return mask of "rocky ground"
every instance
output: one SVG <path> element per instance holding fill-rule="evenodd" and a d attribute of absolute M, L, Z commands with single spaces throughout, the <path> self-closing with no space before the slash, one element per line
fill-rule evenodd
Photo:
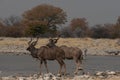
<path fill-rule="evenodd" d="M 56 76 L 51 73 L 39 75 L 40 74 L 36 74 L 28 76 L 12 76 L 4 77 L 0 77 L 0 80 L 120 80 L 120 72 L 108 71 L 104 72 L 97 72 L 93 75 L 88 74 L 80 75 L 76 75 L 73 77 L 67 76 L 63 76 L 59 77 L 61 76 Z"/>

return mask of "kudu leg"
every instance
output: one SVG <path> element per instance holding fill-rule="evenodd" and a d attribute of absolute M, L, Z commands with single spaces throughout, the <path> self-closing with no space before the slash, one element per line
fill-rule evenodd
<path fill-rule="evenodd" d="M 78 64 L 77 60 L 75 60 L 76 68 L 74 73 L 77 74 L 78 72 Z"/>
<path fill-rule="evenodd" d="M 49 73 L 48 66 L 47 67 L 47 62 L 48 61 L 44 60 L 44 64 L 47 71 L 47 73 Z"/>
<path fill-rule="evenodd" d="M 62 64 L 60 60 L 57 60 L 60 66 L 60 68 L 58 72 L 58 74 L 61 74 L 62 66 Z"/>
<path fill-rule="evenodd" d="M 64 68 L 64 76 L 66 73 L 66 65 L 62 59 L 61 61 L 62 65 Z"/>
<path fill-rule="evenodd" d="M 76 69 L 74 73 L 77 74 L 78 74 L 79 70 L 82 70 L 81 64 L 81 60 L 77 59 L 76 61 L 75 59 Z"/>
<path fill-rule="evenodd" d="M 81 61 L 78 57 L 77 59 L 75 58 L 74 58 L 76 66 L 76 69 L 74 73 L 77 74 L 79 70 L 82 70 L 82 67 L 79 65 L 81 65 Z"/>
<path fill-rule="evenodd" d="M 64 75 L 66 75 L 66 65 L 63 61 L 64 71 Z"/>
<path fill-rule="evenodd" d="M 81 64 L 82 66 L 82 60 L 80 58 L 78 61 L 78 70 L 82 70 Z"/>
<path fill-rule="evenodd" d="M 82 70 L 84 69 L 80 66 L 82 66 L 82 62 L 83 58 L 82 59 L 83 55 L 81 55 L 78 59 L 78 70 Z"/>
<path fill-rule="evenodd" d="M 64 76 L 66 73 L 66 66 L 63 60 L 61 59 L 59 59 L 57 60 L 60 66 L 60 70 L 59 68 L 58 74 L 61 74 L 62 68 L 63 66 L 64 68 Z"/>
<path fill-rule="evenodd" d="M 40 61 L 40 76 L 41 74 L 41 70 L 43 61 L 41 59 Z"/>

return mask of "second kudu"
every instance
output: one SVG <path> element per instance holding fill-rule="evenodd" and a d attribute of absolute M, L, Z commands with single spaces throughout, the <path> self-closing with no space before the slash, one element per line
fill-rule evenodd
<path fill-rule="evenodd" d="M 82 64 L 83 54 L 82 50 L 77 47 L 69 47 L 65 45 L 60 46 L 60 47 L 63 51 L 64 49 L 65 54 L 65 58 L 70 60 L 73 59 L 75 60 L 76 65 L 76 69 L 74 73 L 77 74 L 79 70 L 82 70 L 82 67 L 79 65 Z M 55 44 L 55 42 L 56 44 L 59 39 L 59 36 L 58 38 L 54 39 L 56 38 L 52 38 L 52 43 L 49 42 L 49 44 L 54 44 L 53 47 Z M 49 41 L 50 41 L 50 40 L 49 39 Z"/>
<path fill-rule="evenodd" d="M 28 47 L 27 50 L 32 54 L 30 55 L 34 58 L 38 58 L 36 59 L 40 60 L 40 75 L 41 73 L 41 67 L 43 62 L 47 70 L 47 72 L 49 72 L 48 69 L 47 64 L 47 60 L 57 60 L 60 66 L 60 68 L 58 72 L 60 74 L 61 74 L 62 68 L 63 66 L 64 68 L 64 75 L 66 72 L 66 66 L 63 60 L 64 58 L 65 60 L 65 54 L 63 50 L 56 46 L 57 47 L 50 48 L 47 46 L 42 46 L 39 48 L 35 48 L 35 46 L 37 43 L 39 38 L 37 38 L 37 40 L 32 42 L 32 37 L 31 39 L 28 43 Z"/>

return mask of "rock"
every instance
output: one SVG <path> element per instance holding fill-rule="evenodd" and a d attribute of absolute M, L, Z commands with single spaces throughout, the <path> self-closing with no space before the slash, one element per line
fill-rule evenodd
<path fill-rule="evenodd" d="M 36 79 L 38 78 L 42 78 L 42 73 L 41 75 L 39 74 L 35 74 L 30 77 L 32 77 Z"/>
<path fill-rule="evenodd" d="M 2 77 L 2 80 L 16 80 L 16 78 L 11 76 L 7 76 L 9 77 Z"/>
<path fill-rule="evenodd" d="M 61 78 L 57 77 L 51 73 L 47 73 L 49 74 L 44 74 L 44 79 L 47 80 L 59 80 Z"/>
<path fill-rule="evenodd" d="M 26 78 L 24 77 L 19 77 L 16 79 L 21 80 L 26 80 Z"/>
<path fill-rule="evenodd" d="M 36 74 L 29 76 L 22 76 L 24 75 L 20 76 L 21 75 L 17 76 L 12 76 L 4 77 L 0 77 L 0 80 L 120 80 L 120 72 L 111 71 L 107 70 L 108 71 L 99 71 L 94 74 L 96 75 L 91 75 L 87 73 L 88 74 L 80 75 L 75 75 L 74 77 L 70 77 L 69 75 L 69 77 L 65 76 L 60 76 L 62 77 L 55 76 L 55 75 L 51 73 L 43 74 L 42 75 Z"/>
<path fill-rule="evenodd" d="M 116 75 L 116 72 L 114 71 L 106 71 L 106 74 L 111 75 Z"/>
<path fill-rule="evenodd" d="M 100 78 L 104 78 L 103 79 L 108 77 L 108 74 L 105 72 L 99 71 L 95 73 L 95 77 L 96 76 Z"/>
<path fill-rule="evenodd" d="M 103 72 L 99 71 L 95 73 L 96 76 L 100 76 Z"/>
<path fill-rule="evenodd" d="M 87 74 L 84 75 L 76 76 L 72 79 L 75 80 L 88 80 L 90 77 L 90 75 L 85 75 Z"/>
<path fill-rule="evenodd" d="M 31 76 L 27 79 L 25 80 L 61 80 L 60 77 L 58 77 L 54 75 L 51 73 L 46 73 L 48 74 L 44 74 L 38 75 L 40 74 L 35 74 Z"/>

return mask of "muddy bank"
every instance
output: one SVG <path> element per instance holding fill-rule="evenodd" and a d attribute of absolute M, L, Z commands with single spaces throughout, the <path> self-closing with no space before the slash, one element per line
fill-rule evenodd
<path fill-rule="evenodd" d="M 120 45 L 117 43 L 119 43 L 119 39 L 99 39 L 83 38 L 60 38 L 60 39 L 56 45 L 58 46 L 65 45 L 75 47 L 79 47 L 83 52 L 86 48 L 87 50 L 87 55 L 113 55 L 111 54 L 115 55 L 113 54 L 118 53 L 119 56 L 120 54 Z M 3 54 L 15 54 L 19 55 L 24 54 L 29 54 L 28 50 L 27 52 L 26 49 L 28 45 L 27 42 L 31 39 L 29 38 L 7 38 L 1 37 L 0 40 L 0 53 Z M 43 46 L 47 44 L 48 43 L 48 39 L 46 38 L 40 38 L 37 45 L 35 46 L 38 47 Z"/>

